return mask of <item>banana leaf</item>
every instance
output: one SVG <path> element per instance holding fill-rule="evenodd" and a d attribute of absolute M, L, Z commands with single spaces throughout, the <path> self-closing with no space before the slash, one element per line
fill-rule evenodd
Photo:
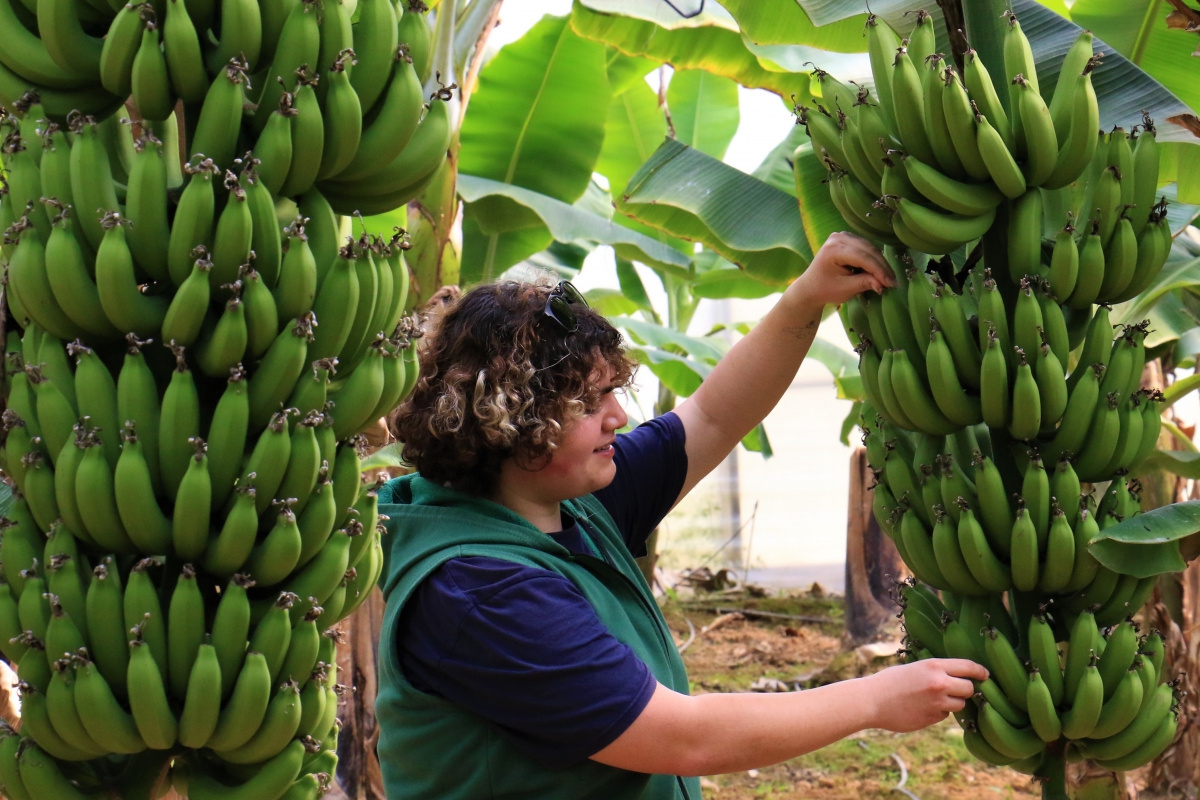
<path fill-rule="evenodd" d="M 670 80 L 667 90 L 667 101 L 675 136 L 678 140 L 717 159 L 723 159 L 730 142 L 737 130 L 740 119 L 738 103 L 738 86 L 733 80 L 701 70 L 676 70 Z"/>
<path fill-rule="evenodd" d="M 630 181 L 624 196 L 616 200 L 617 210 L 678 238 L 699 241 L 760 280 L 782 286 L 803 272 L 812 257 L 795 199 L 770 185 L 670 138 L 666 140 Z"/>
<path fill-rule="evenodd" d="M 483 68 L 461 130 L 460 173 L 512 185 L 569 204 L 579 199 L 587 189 L 603 142 L 609 91 L 606 48 L 574 34 L 567 17 L 545 16 L 520 39 L 502 48 Z M 554 238 L 535 210 L 503 193 L 492 192 L 465 208 L 463 227 L 464 276 L 487 281 L 515 263 L 546 248 Z"/>
<path fill-rule="evenodd" d="M 470 208 L 486 198 L 499 197 L 533 214 L 546 232 L 546 237 L 562 242 L 593 242 L 612 246 L 622 257 L 684 269 L 688 267 L 690 259 L 679 251 L 643 234 L 627 229 L 600 215 L 528 189 L 469 174 L 459 174 L 458 191 Z M 489 263 L 486 254 L 481 258 L 464 259 L 462 270 L 463 279 L 471 283 L 488 280 L 508 266 L 501 258 Z M 496 235 L 499 231 L 511 231 L 509 219 L 504 215 L 509 206 L 496 204 L 487 215 L 472 215 L 472 221 L 479 225 L 482 236 Z M 467 227 L 464 222 L 464 242 Z M 495 224 L 495 228 L 483 227 Z"/>
<path fill-rule="evenodd" d="M 1180 546 L 1191 552 L 1194 540 L 1187 541 L 1200 531 L 1200 501 L 1188 501 L 1164 506 L 1129 518 L 1102 531 L 1088 548 L 1100 563 L 1116 572 L 1140 578 L 1181 571 L 1187 566 Z"/>
<path fill-rule="evenodd" d="M 633 344 L 626 349 L 643 365 L 647 367 L 669 391 L 680 397 L 690 396 L 698 389 L 703 380 L 711 371 L 711 365 L 659 348 Z"/>
<path fill-rule="evenodd" d="M 614 13 L 601 13 L 576 0 L 571 13 L 571 26 L 579 36 L 604 43 L 627 55 L 652 59 L 660 63 L 668 63 L 677 69 L 700 69 L 730 78 L 743 86 L 766 89 L 786 98 L 794 94 L 804 101 L 811 95 L 809 75 L 774 71 L 779 68 L 768 61 L 764 64 L 749 48 L 731 18 L 717 20 L 714 16 L 681 24 L 674 28 L 661 27 L 654 22 Z M 619 7 L 621 12 L 657 8 L 652 12 L 666 20 L 681 19 L 665 5 L 635 0 L 621 4 L 603 3 L 606 9 Z M 589 0 L 589 5 L 600 5 Z"/>
<path fill-rule="evenodd" d="M 1200 452 L 1177 450 L 1155 450 L 1142 460 L 1138 467 L 1138 472 L 1148 472 L 1156 470 L 1162 470 L 1191 479 L 1200 479 Z"/>
<path fill-rule="evenodd" d="M 638 344 L 646 344 L 664 349 L 680 350 L 692 357 L 711 364 L 717 363 L 729 349 L 727 344 L 721 337 L 696 337 L 685 334 L 668 327 L 626 316 L 608 319 L 614 326 L 631 334 Z"/>

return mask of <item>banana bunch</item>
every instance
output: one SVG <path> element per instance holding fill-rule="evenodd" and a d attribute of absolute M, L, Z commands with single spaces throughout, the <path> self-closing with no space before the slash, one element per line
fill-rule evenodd
<path fill-rule="evenodd" d="M 847 304 L 846 317 L 851 334 L 856 338 L 865 397 L 886 420 L 902 428 L 940 437 L 982 423 L 1039 447 L 1049 462 L 1070 453 L 1082 480 L 1097 481 L 1134 466 L 1153 449 L 1159 431 L 1158 404 L 1153 393 L 1139 390 L 1149 321 L 1126 327 L 1114 338 L 1108 307 L 1101 304 L 1089 319 L 1084 311 L 1068 311 L 1071 322 L 1055 299 L 1047 279 L 1023 277 L 1011 315 L 989 269 L 972 269 L 962 280 L 958 294 L 941 277 L 918 270 L 913 255 L 885 247 L 899 285 L 880 296 L 865 293 Z"/>
<path fill-rule="evenodd" d="M 997 452 L 985 429 L 965 429 L 951 437 L 917 436 L 916 443 L 878 417 L 873 424 L 864 423 L 864 442 L 875 476 L 873 512 L 915 576 L 929 586 L 967 596 L 980 596 L 1014 590 L 1059 598 L 1060 605 L 1072 618 L 1084 608 L 1096 606 L 1096 618 L 1106 626 L 1139 608 L 1153 589 L 1154 580 L 1122 576 L 1101 565 L 1086 548 L 1109 525 L 1139 513 L 1140 485 L 1120 471 L 1096 503 L 1090 492 L 1085 492 L 1071 459 L 1064 456 L 1047 471 L 1037 450 Z M 1012 476 L 1007 480 L 998 463 Z"/>
<path fill-rule="evenodd" d="M 452 132 L 444 102 L 451 89 L 443 87 L 426 104 L 422 83 L 429 71 L 431 32 L 421 3 L 361 0 L 355 23 L 343 1 L 292 0 L 284 4 L 239 0 L 187 4 L 179 0 L 113 5 L 97 0 L 97 16 L 90 16 L 88 4 L 51 0 L 36 15 L 35 35 L 22 21 L 30 16 L 24 0 L 0 2 L 0 25 L 13 34 L 0 41 L 0 105 L 15 106 L 28 94 L 39 99 L 43 115 L 62 125 L 73 114 L 108 118 L 130 98 L 139 124 L 165 137 L 177 124 L 175 116 L 178 103 L 192 135 L 184 156 L 210 157 L 221 174 L 234 169 L 233 158 L 249 146 L 264 165 L 264 179 L 272 195 L 293 198 L 307 193 L 318 180 L 339 213 L 382 213 L 403 205 L 422 190 L 443 162 Z M 247 103 L 257 108 L 251 115 L 243 112 Z"/>
<path fill-rule="evenodd" d="M 1140 767 L 1157 757 L 1172 741 L 1176 731 L 1179 694 L 1175 682 L 1163 682 L 1164 648 L 1157 631 L 1141 637 L 1133 620 L 1127 617 L 1107 626 L 1098 623 L 1090 609 L 1078 614 L 1068 626 L 1051 616 L 1045 605 L 1034 611 L 1025 630 L 1019 629 L 1000 597 L 988 599 L 942 593 L 947 602 L 925 587 L 902 583 L 899 593 L 910 658 L 948 657 L 969 658 L 985 665 L 992 676 L 977 684 L 976 705 L 957 715 L 966 732 L 966 746 L 979 759 L 1029 772 L 1037 768 L 1047 744 L 1067 740 L 1069 760 L 1091 759 L 1103 768 L 1121 771 Z M 1020 643 L 1025 660 L 1014 649 Z"/>
<path fill-rule="evenodd" d="M 363 603 L 383 572 L 383 527 L 374 487 L 361 485 L 361 430 L 397 405 L 417 379 L 405 234 L 350 236 L 346 214 L 390 212 L 421 191 L 443 164 L 451 132 L 444 85 L 426 99 L 432 37 L 422 3 L 360 0 L 355 17 L 342 2 L 225 0 L 142 2 L 0 0 L 0 120 L 0 153 L 7 173 L 0 185 L 0 281 L 12 326 L 4 343 L 4 409 L 0 463 L 15 500 L 0 526 L 0 651 L 19 673 L 26 715 L 21 737 L 0 735 L 10 754 L 0 772 L 6 796 L 36 800 L 102 792 L 137 798 L 164 791 L 163 779 L 194 798 L 317 798 L 336 771 L 336 643 L 326 633 Z M 292 220 L 276 217 L 277 202 L 285 198 Z"/>
<path fill-rule="evenodd" d="M 1064 60 L 1062 76 L 1048 102 L 1041 97 L 1031 47 L 1014 14 L 1010 12 L 1003 47 L 1005 72 L 1011 81 L 1007 106 L 1000 101 L 987 69 L 972 49 L 967 52 L 962 76 L 937 51 L 930 14 L 921 11 L 908 38 L 903 40 L 885 21 L 869 14 L 867 36 L 876 96 L 864 88 L 854 92 L 824 71 L 816 71 L 823 101 L 800 115 L 815 149 L 828 168 L 831 198 L 851 226 L 862 235 L 884 243 L 903 244 L 926 253 L 944 254 L 980 238 L 992 226 L 998 207 L 1007 200 L 1018 200 L 1038 188 L 1059 189 L 1083 177 L 1098 144 L 1099 110 L 1090 74 L 1100 62 L 1092 53 L 1093 35 L 1083 32 Z"/>

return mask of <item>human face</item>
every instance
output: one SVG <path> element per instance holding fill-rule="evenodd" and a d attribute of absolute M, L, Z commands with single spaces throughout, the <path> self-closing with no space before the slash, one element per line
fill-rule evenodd
<path fill-rule="evenodd" d="M 602 388 L 599 407 L 595 412 L 566 423 L 556 449 L 538 479 L 558 500 L 575 498 L 601 489 L 611 483 L 616 473 L 613 442 L 617 431 L 628 423 L 628 417 L 621 405 L 616 391 L 612 384 L 612 369 L 607 364 L 595 374 Z"/>

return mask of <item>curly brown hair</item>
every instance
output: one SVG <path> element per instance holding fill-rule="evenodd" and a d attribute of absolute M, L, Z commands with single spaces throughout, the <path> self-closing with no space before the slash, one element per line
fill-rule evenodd
<path fill-rule="evenodd" d="M 614 388 L 629 386 L 637 364 L 625 353 L 620 333 L 597 311 L 573 304 L 579 328 L 571 333 L 544 313 L 551 285 L 505 281 L 473 288 L 446 310 L 419 355 L 420 376 L 412 393 L 397 411 L 394 433 L 403 444 L 402 457 L 427 479 L 478 496 L 488 496 L 494 491 L 503 461 L 515 456 L 532 465 L 551 456 L 565 424 L 598 409 L 602 390 L 594 376 L 602 363 L 612 368 Z"/>

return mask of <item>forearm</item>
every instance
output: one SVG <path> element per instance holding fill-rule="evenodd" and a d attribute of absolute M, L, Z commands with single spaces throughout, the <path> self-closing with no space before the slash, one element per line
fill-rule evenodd
<path fill-rule="evenodd" d="M 871 709 L 874 705 L 862 680 L 849 680 L 805 691 L 774 694 L 708 694 L 689 698 L 694 706 L 695 724 L 690 727 L 693 751 L 689 755 L 689 775 L 707 775 L 734 772 L 771 765 L 814 751 L 871 726 Z"/>
<path fill-rule="evenodd" d="M 816 336 L 824 306 L 806 300 L 799 284 L 793 284 L 761 322 L 731 348 L 685 405 L 689 407 L 685 413 L 693 416 L 702 424 L 704 437 L 715 437 L 714 447 L 705 449 L 715 455 L 717 462 L 767 416 L 787 390 Z M 694 431 L 689 430 L 689 443 Z"/>
<path fill-rule="evenodd" d="M 872 725 L 878 703 L 872 692 L 870 679 L 857 679 L 799 692 L 762 694 L 754 693 L 721 693 L 693 696 L 681 695 L 660 685 L 643 713 L 621 737 L 594 756 L 594 760 L 635 771 L 687 775 L 706 775 L 738 771 L 775 764 L 818 749 Z"/>

